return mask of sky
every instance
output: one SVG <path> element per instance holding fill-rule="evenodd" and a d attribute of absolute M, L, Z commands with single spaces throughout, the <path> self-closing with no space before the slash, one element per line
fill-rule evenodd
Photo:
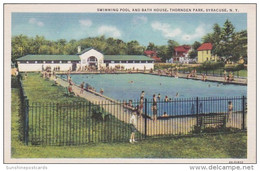
<path fill-rule="evenodd" d="M 166 45 L 168 40 L 174 40 L 181 44 L 191 44 L 195 41 L 201 41 L 201 38 L 208 33 L 212 32 L 212 28 L 215 23 L 219 24 L 222 27 L 224 23 L 227 19 L 230 20 L 235 27 L 237 32 L 239 31 L 247 29 L 247 17 L 246 13 L 185 13 L 167 13 L 155 14 L 133 13 L 129 14 L 115 13 L 12 13 L 12 36 L 22 34 L 31 37 L 38 35 L 43 36 L 48 40 L 52 40 L 65 39 L 69 41 L 73 39 L 78 40 L 89 37 L 92 37 L 104 35 L 106 38 L 111 37 L 120 39 L 126 42 L 133 40 L 137 40 L 142 45 L 147 46 L 151 41 L 157 45 Z"/>

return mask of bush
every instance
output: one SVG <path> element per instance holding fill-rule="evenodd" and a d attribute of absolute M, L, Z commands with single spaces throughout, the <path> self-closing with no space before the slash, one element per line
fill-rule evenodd
<path fill-rule="evenodd" d="M 16 76 L 12 76 L 11 79 L 11 88 L 19 88 L 19 86 L 18 77 Z"/>
<path fill-rule="evenodd" d="M 107 121 L 112 118 L 111 117 L 111 116 L 104 111 L 100 106 L 94 106 L 91 111 L 92 111 L 92 119 L 93 119 L 97 121 L 104 121 L 102 120 Z"/>
<path fill-rule="evenodd" d="M 236 65 L 232 67 L 226 67 L 225 69 L 228 71 L 238 71 L 246 69 L 247 68 L 243 65 L 245 64 L 239 64 L 237 65 Z"/>
<path fill-rule="evenodd" d="M 200 68 L 204 70 L 213 70 L 217 69 L 222 68 L 226 65 L 225 64 L 224 62 L 217 62 L 207 61 L 203 63 L 202 64 Z"/>

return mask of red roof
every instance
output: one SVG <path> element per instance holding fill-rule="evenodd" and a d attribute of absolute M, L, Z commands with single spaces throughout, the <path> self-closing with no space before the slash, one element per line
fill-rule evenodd
<path fill-rule="evenodd" d="M 151 50 L 147 50 L 143 52 L 147 55 L 157 54 L 156 53 L 156 51 Z"/>
<path fill-rule="evenodd" d="M 178 46 L 174 48 L 175 52 L 182 52 L 187 53 L 189 51 L 191 47 L 187 45 L 181 45 L 183 46 Z"/>
<path fill-rule="evenodd" d="M 197 50 L 197 51 L 208 50 L 212 50 L 212 44 L 210 43 L 203 43 Z"/>
<path fill-rule="evenodd" d="M 158 62 L 160 62 L 162 60 L 158 57 L 155 56 L 151 58 Z"/>

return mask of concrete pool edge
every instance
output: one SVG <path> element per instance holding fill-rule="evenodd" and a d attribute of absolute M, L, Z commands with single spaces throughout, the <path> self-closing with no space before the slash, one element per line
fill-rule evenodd
<path fill-rule="evenodd" d="M 236 80 L 231 82 L 226 82 L 219 79 L 224 77 L 212 76 L 206 76 L 208 77 L 206 81 L 204 81 L 200 78 L 199 77 L 193 78 L 187 78 L 185 75 L 187 74 L 179 73 L 179 77 L 177 78 L 186 79 L 190 79 L 195 81 L 212 82 L 220 83 L 225 85 L 226 84 L 239 85 L 243 86 L 247 86 L 247 79 L 241 78 L 236 78 Z M 165 74 L 160 75 L 157 73 L 141 72 L 142 71 L 137 72 L 137 71 L 130 73 L 121 71 L 121 72 L 110 73 L 96 72 L 73 72 L 69 73 L 72 75 L 76 75 L 76 74 L 80 75 L 91 74 L 107 74 L 111 75 L 118 74 L 144 74 L 158 76 L 166 77 L 170 77 L 175 78 L 174 76 L 169 76 Z M 58 72 L 55 74 L 60 75 L 67 75 L 67 72 Z M 241 81 L 236 81 L 239 80 Z"/>

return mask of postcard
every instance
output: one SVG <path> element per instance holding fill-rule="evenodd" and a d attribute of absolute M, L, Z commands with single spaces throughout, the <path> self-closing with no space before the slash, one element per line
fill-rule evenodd
<path fill-rule="evenodd" d="M 4 4 L 4 159 L 4 163 L 146 163 L 179 163 L 252 164 L 256 163 L 256 4 Z"/>

